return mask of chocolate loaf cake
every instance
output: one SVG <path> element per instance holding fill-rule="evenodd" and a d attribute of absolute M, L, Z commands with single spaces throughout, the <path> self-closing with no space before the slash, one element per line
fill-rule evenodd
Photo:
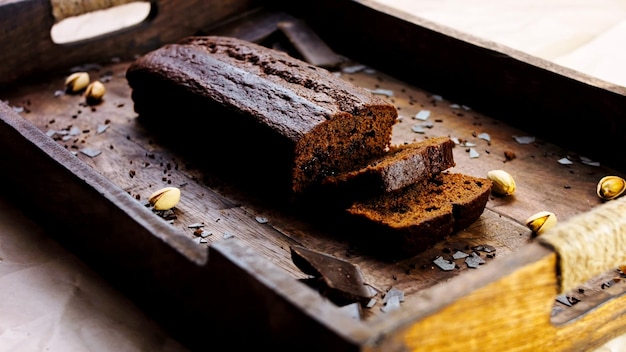
<path fill-rule="evenodd" d="M 468 226 L 480 217 L 485 207 L 492 185 L 490 180 L 443 171 L 455 165 L 452 151 L 455 142 L 446 137 L 430 138 L 422 142 L 399 146 L 390 146 L 393 125 L 397 122 L 397 108 L 381 98 L 336 76 L 324 69 L 312 66 L 277 50 L 229 37 L 191 37 L 148 53 L 129 66 L 126 76 L 132 92 L 135 110 L 143 123 L 160 126 L 168 137 L 182 136 L 186 125 L 189 136 L 176 139 L 175 148 L 190 141 L 204 164 L 235 169 L 249 183 L 267 175 L 259 184 L 273 195 L 276 190 L 265 181 L 285 186 L 298 201 L 291 205 L 304 205 L 318 214 L 321 207 L 330 215 L 339 214 L 350 230 L 374 237 L 369 243 L 384 242 L 391 250 L 413 255 L 428 248 L 452 233 Z"/>
<path fill-rule="evenodd" d="M 171 125 L 192 121 L 194 127 L 201 125 L 207 130 L 218 131 L 206 142 L 217 148 L 225 143 L 239 145 L 243 153 L 256 153 L 273 162 L 262 169 L 250 168 L 249 173 L 273 173 L 278 178 L 287 180 L 293 193 L 299 193 L 329 176 L 356 168 L 372 158 L 383 154 L 390 144 L 392 128 L 397 120 L 397 109 L 381 98 L 336 76 L 324 69 L 316 67 L 276 50 L 230 37 L 207 36 L 186 38 L 176 44 L 167 45 L 136 60 L 127 70 L 126 77 L 131 88 L 135 111 L 145 120 L 153 119 Z M 230 150 L 228 158 L 237 159 L 236 151 Z"/>
<path fill-rule="evenodd" d="M 379 250 L 383 248 L 401 255 L 413 255 L 429 248 L 449 235 L 467 227 L 477 220 L 483 212 L 489 197 L 492 185 L 490 180 L 463 174 L 444 172 L 423 181 L 404 188 L 399 192 L 389 192 L 363 200 L 357 200 L 347 209 L 348 219 L 355 225 L 354 229 L 364 236 L 369 236 L 366 242 L 375 243 Z"/>

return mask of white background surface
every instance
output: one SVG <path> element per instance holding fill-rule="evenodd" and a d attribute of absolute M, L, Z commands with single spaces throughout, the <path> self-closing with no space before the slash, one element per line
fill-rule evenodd
<path fill-rule="evenodd" d="M 479 37 L 491 40 L 504 45 L 621 86 L 626 86 L 626 0 L 500 0 L 496 1 L 482 0 L 374 0 L 377 2 Z"/>

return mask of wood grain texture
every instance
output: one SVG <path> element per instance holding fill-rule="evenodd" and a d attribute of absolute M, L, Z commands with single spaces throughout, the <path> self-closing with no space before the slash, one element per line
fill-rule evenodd
<path fill-rule="evenodd" d="M 86 106 L 81 95 L 60 94 L 67 71 L 50 71 L 33 81 L 23 82 L 0 90 L 0 99 L 19 111 L 24 123 L 43 132 L 68 132 L 77 126 L 79 132 L 66 139 L 63 133 L 38 140 L 46 143 L 33 147 L 27 135 L 3 134 L 0 162 L 4 170 L 19 166 L 13 173 L 2 176 L 30 208 L 39 207 L 57 231 L 76 220 L 73 200 L 91 200 L 96 209 L 81 209 L 81 213 L 100 220 L 101 228 L 92 229 L 86 219 L 71 226 L 76 231 L 68 242 L 130 286 L 136 283 L 123 266 L 139 265 L 141 274 L 157 282 L 192 267 L 188 259 L 209 250 L 210 275 L 190 269 L 186 289 L 197 296 L 185 302 L 187 308 L 202 307 L 206 314 L 216 314 L 228 328 L 252 311 L 258 314 L 248 327 L 260 343 L 280 336 L 283 327 L 294 334 L 283 338 L 296 345 L 311 338 L 310 332 L 329 333 L 318 341 L 357 350 L 422 349 L 422 341 L 436 347 L 502 347 L 507 350 L 549 346 L 557 350 L 586 350 L 624 331 L 623 284 L 607 289 L 600 288 L 606 277 L 591 283 L 580 296 L 587 307 L 574 313 L 549 316 L 555 307 L 565 313 L 573 311 L 556 303 L 556 255 L 537 245 L 522 221 L 539 210 L 552 210 L 562 222 L 602 204 L 595 194 L 595 183 L 606 174 L 624 175 L 624 169 L 583 164 L 578 154 L 554 141 L 552 135 L 540 136 L 531 144 L 518 144 L 512 136 L 535 134 L 476 109 L 457 95 L 439 97 L 445 85 L 454 86 L 456 76 L 440 75 L 442 90 L 427 89 L 412 82 L 418 82 L 406 61 L 380 61 L 378 67 L 386 70 L 340 73 L 343 78 L 371 90 L 384 89 L 394 93 L 386 98 L 398 107 L 402 119 L 394 128 L 393 141 L 398 144 L 444 135 L 475 143 L 480 157 L 470 158 L 467 147 L 455 146 L 456 171 L 483 177 L 489 169 L 504 168 L 515 177 L 519 188 L 513 197 L 492 197 L 479 221 L 418 256 L 395 261 L 383 260 L 353 241 L 361 235 L 348 232 L 324 217 L 303 217 L 221 177 L 218 169 L 201 153 L 195 157 L 161 140 L 137 122 L 124 73 L 130 61 L 91 66 L 91 60 L 74 58 L 95 77 L 104 81 L 108 91 L 101 105 Z M 369 283 L 382 294 L 392 287 L 403 290 L 406 296 L 401 310 L 385 314 L 380 299 L 355 326 L 338 316 L 337 308 L 295 281 L 305 276 L 290 262 L 289 247 L 292 243 L 325 252 L 359 265 Z M 130 214 L 159 186 L 179 186 L 184 194 L 169 225 L 145 209 Z M 455 249 L 471 252 L 478 244 L 495 247 L 495 259 L 482 254 L 487 263 L 474 270 L 458 259 L 454 271 L 442 271 L 432 263 L 437 255 L 449 259 Z M 429 109 L 432 126 L 419 133 L 413 131 L 415 113 Z M 183 248 L 191 244 L 191 253 L 160 248 L 165 237 L 182 237 Z M 93 172 L 113 186 L 99 187 L 85 193 L 82 182 L 94 177 Z M 136 229 L 145 221 L 154 221 L 169 230 L 157 230 L 157 240 L 148 231 Z M 199 222 L 213 234 L 203 242 L 188 226 Z M 92 238 L 83 234 L 112 232 L 121 221 L 123 231 L 113 236 Z M 210 138 L 212 131 L 200 131 L 189 128 L 189 138 Z M 111 251 L 124 254 L 115 266 L 107 266 Z M 41 153 L 51 144 L 74 153 Z M 79 151 L 87 146 L 102 153 L 92 158 Z M 225 233 L 234 234 L 238 247 L 229 249 Z M 62 166 L 79 164 L 83 172 L 74 175 Z M 50 198 L 59 206 L 48 213 L 44 206 Z M 556 160 L 568 156 L 574 163 L 561 166 Z M 404 28 L 406 23 L 389 22 L 390 29 Z M 367 33 L 367 25 L 355 23 L 358 33 Z M 406 39 L 398 49 L 400 54 L 411 47 Z M 482 132 L 490 134 L 490 143 L 477 137 Z M 512 151 L 516 157 L 508 161 L 503 153 Z M 465 343 L 449 340 L 463 335 Z M 223 331 L 225 326 L 214 325 L 215 331 Z M 52 223 L 55 214 L 64 221 Z M 109 126 L 102 132 L 97 132 L 100 126 Z M 153 254 L 165 252 L 165 259 Z M 59 59 L 59 67 L 69 63 Z"/>
<path fill-rule="evenodd" d="M 379 351 L 392 350 L 401 350 L 399 346 L 414 351 L 457 351 L 461 350 L 478 351 L 488 347 L 497 350 L 536 350 L 547 347 L 545 338 L 541 336 L 550 324 L 550 312 L 556 291 L 554 266 L 556 258 L 546 250 L 537 246 L 531 246 L 520 251 L 512 256 L 524 262 L 524 265 L 513 270 L 509 267 L 472 273 L 462 284 L 455 280 L 424 292 L 421 301 L 415 303 L 419 308 L 431 314 L 403 327 L 398 327 L 401 332 L 390 339 L 391 344 L 384 343 L 377 347 Z M 478 277 L 488 274 L 495 275 L 495 279 L 490 284 L 480 287 L 485 281 Z M 434 302 L 445 292 L 446 299 L 452 300 L 446 307 Z M 474 289 L 471 294 L 463 295 L 463 291 L 470 291 L 469 286 Z M 533 290 L 524 289 L 525 285 L 533 285 Z M 518 256 L 522 253 L 526 254 L 525 259 Z M 545 337 L 552 335 L 545 331 Z"/>
<path fill-rule="evenodd" d="M 622 299 L 613 299 L 580 316 L 576 321 L 558 325 L 551 320 L 552 303 L 558 290 L 557 273 L 555 269 L 556 255 L 545 248 L 536 245 L 532 245 L 521 249 L 505 261 L 497 262 L 510 264 L 519 260 L 520 266 L 504 267 L 494 270 L 493 266 L 480 273 L 476 272 L 465 276 L 462 282 L 459 278 L 420 293 L 421 300 L 415 303 L 414 309 L 428 313 L 414 318 L 413 323 L 406 323 L 407 313 L 395 320 L 395 333 L 383 342 L 373 347 L 370 351 L 457 351 L 461 350 L 476 351 L 488 349 L 514 351 L 577 351 L 590 350 L 617 336 L 626 326 L 626 322 L 618 318 Z M 439 299 L 444 296 L 451 302 L 443 306 Z M 379 322 L 387 328 L 393 323 Z M 480 287 L 486 280 L 491 283 Z M 492 279 L 484 280 L 488 275 Z"/>

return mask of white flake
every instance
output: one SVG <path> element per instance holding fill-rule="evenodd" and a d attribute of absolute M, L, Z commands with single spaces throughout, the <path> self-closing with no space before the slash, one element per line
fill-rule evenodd
<path fill-rule="evenodd" d="M 420 120 L 424 121 L 428 119 L 430 116 L 431 112 L 428 110 L 421 110 L 416 114 L 414 118 Z"/>
<path fill-rule="evenodd" d="M 514 139 L 520 144 L 527 144 L 534 143 L 535 141 L 535 137 L 533 136 L 513 136 Z"/>
<path fill-rule="evenodd" d="M 490 136 L 488 133 L 480 133 L 479 135 L 478 133 L 478 138 L 481 139 L 488 141 L 488 142 L 491 141 Z"/>
<path fill-rule="evenodd" d="M 378 88 L 380 89 L 375 89 L 373 90 L 369 89 L 367 90 L 373 94 L 379 95 L 383 95 L 389 97 L 390 97 L 394 96 L 394 92 L 391 90 L 386 89 L 382 89 Z"/>
<path fill-rule="evenodd" d="M 570 165 L 574 163 L 566 157 L 564 158 L 562 158 L 558 160 L 559 163 L 563 165 Z"/>

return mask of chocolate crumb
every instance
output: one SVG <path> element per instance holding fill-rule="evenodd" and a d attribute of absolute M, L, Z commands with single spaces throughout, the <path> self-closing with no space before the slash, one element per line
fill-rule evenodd
<path fill-rule="evenodd" d="M 506 150 L 504 153 L 505 161 L 510 161 L 516 158 L 516 154 L 514 152 Z"/>

